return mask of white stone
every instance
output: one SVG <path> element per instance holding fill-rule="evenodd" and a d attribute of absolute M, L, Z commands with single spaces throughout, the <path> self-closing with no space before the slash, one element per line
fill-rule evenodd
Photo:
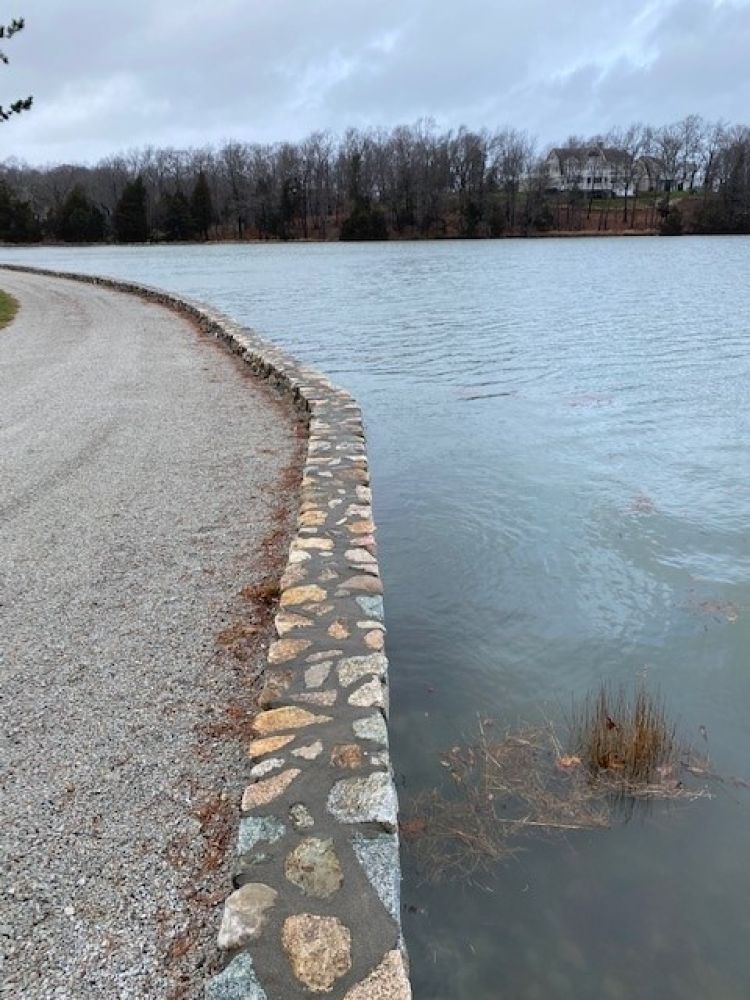
<path fill-rule="evenodd" d="M 349 704 L 359 707 L 384 707 L 383 686 L 381 682 L 378 678 L 374 678 L 367 682 L 351 694 L 348 699 Z"/>

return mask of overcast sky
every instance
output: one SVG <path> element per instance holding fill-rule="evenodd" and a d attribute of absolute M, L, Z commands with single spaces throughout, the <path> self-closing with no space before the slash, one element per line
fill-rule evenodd
<path fill-rule="evenodd" d="M 17 0 L 18 9 L 4 3 L 8 15 L 25 15 L 27 29 L 4 46 L 11 66 L 0 68 L 0 104 L 33 92 L 35 109 L 0 129 L 0 159 L 14 155 L 32 162 L 80 162 L 144 144 L 190 146 L 234 138 L 250 141 L 294 140 L 315 129 L 397 124 L 432 116 L 441 127 L 511 125 L 527 129 L 546 143 L 575 134 L 591 134 L 638 119 L 661 125 L 695 111 L 708 118 L 747 123 L 750 116 L 750 0 L 127 0 Z"/>

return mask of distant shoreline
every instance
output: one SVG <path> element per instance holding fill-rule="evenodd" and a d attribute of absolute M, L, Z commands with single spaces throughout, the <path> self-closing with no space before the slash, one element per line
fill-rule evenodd
<path fill-rule="evenodd" d="M 224 238 L 206 240 L 123 242 L 107 241 L 66 243 L 59 241 L 41 241 L 34 243 L 10 243 L 0 241 L 0 248 L 32 250 L 37 249 L 88 249 L 99 247 L 193 247 L 254 245 L 308 245 L 312 244 L 331 245 L 362 245 L 378 243 L 438 243 L 451 242 L 474 243 L 548 239 L 627 237 L 652 237 L 661 235 L 657 230 L 600 231 L 594 230 L 571 231 L 562 230 L 542 233 L 512 234 L 493 236 L 471 237 L 453 235 L 424 237 L 412 236 L 392 236 L 386 239 L 352 240 L 301 238 L 283 240 L 278 238 L 258 239 L 238 239 Z M 710 235 L 733 235 L 729 234 L 705 234 Z M 705 235 L 701 234 L 683 234 L 688 235 Z"/>

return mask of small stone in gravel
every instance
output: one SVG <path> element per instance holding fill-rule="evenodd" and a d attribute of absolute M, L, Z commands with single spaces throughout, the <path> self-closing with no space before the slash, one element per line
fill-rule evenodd
<path fill-rule="evenodd" d="M 323 745 L 321 741 L 316 741 L 313 743 L 299 748 L 292 751 L 293 755 L 308 760 L 312 760 L 317 758 L 322 753 Z"/>
<path fill-rule="evenodd" d="M 251 958 L 246 952 L 239 955 L 220 973 L 208 981 L 205 991 L 205 1000 L 267 1000 L 267 995 L 260 985 L 255 973 Z"/>
<path fill-rule="evenodd" d="M 253 730 L 260 734 L 277 732 L 283 730 L 302 728 L 315 724 L 319 724 L 331 721 L 330 717 L 314 714 L 302 708 L 290 707 L 284 707 L 263 712 L 256 716 L 253 722 Z"/>
<path fill-rule="evenodd" d="M 331 839 L 320 839 L 311 837 L 304 840 L 286 857 L 284 870 L 287 880 L 302 890 L 305 895 L 323 899 L 331 897 L 343 885 L 343 873 Z"/>
<path fill-rule="evenodd" d="M 266 805 L 284 794 L 294 780 L 301 772 L 296 768 L 291 768 L 272 777 L 248 786 L 243 793 L 241 808 L 244 813 L 260 806 Z"/>
<path fill-rule="evenodd" d="M 388 744 L 388 736 L 386 724 L 381 714 L 377 713 L 362 719 L 356 720 L 352 726 L 355 735 L 361 739 L 367 739 L 385 746 Z"/>
<path fill-rule="evenodd" d="M 389 775 L 385 772 L 379 771 L 364 777 L 342 779 L 334 785 L 328 797 L 327 806 L 330 813 L 342 823 L 380 823 L 387 831 L 395 831 L 397 821 L 397 807 L 396 792 Z"/>
<path fill-rule="evenodd" d="M 286 831 L 284 824 L 278 818 L 271 816 L 263 817 L 244 817 L 240 819 L 238 834 L 237 854 L 244 854 L 253 850 L 258 843 L 265 841 L 269 843 L 273 843 L 282 838 Z"/>
<path fill-rule="evenodd" d="M 313 992 L 329 992 L 337 980 L 348 972 L 351 967 L 351 935 L 349 929 L 336 917 L 326 917 L 309 914 L 299 914 L 286 918 L 282 931 L 282 942 L 296 978 Z"/>
<path fill-rule="evenodd" d="M 289 812 L 291 822 L 295 830 L 299 831 L 312 828 L 314 825 L 314 820 L 311 814 L 305 805 L 301 803 L 296 803 L 290 807 Z"/>
<path fill-rule="evenodd" d="M 412 992 L 401 952 L 396 949 L 387 953 L 379 965 L 360 983 L 351 988 L 345 995 L 343 1000 L 411 1000 Z"/>
<path fill-rule="evenodd" d="M 226 900 L 218 940 L 218 947 L 228 950 L 240 947 L 259 936 L 265 921 L 265 911 L 275 904 L 278 893 L 272 888 L 262 883 L 248 883 L 232 893 Z"/>

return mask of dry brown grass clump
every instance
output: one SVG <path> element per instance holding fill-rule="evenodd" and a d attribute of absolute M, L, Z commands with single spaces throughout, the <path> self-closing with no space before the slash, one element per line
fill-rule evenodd
<path fill-rule="evenodd" d="M 654 790 L 663 792 L 667 783 L 678 775 L 682 762 L 690 756 L 690 748 L 681 746 L 676 737 L 676 727 L 668 718 L 663 698 L 648 691 L 642 683 L 637 686 L 631 697 L 623 687 L 613 691 L 603 683 L 595 695 L 587 697 L 580 707 L 574 705 L 571 718 L 569 742 L 572 756 L 579 758 L 592 780 L 604 782 L 607 790 L 636 795 Z"/>

